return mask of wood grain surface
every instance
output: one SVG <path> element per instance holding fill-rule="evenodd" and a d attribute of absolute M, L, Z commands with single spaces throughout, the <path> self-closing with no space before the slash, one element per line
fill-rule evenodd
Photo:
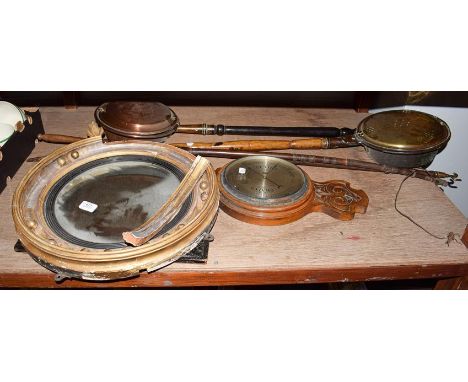
<path fill-rule="evenodd" d="M 16 236 L 11 216 L 11 198 L 20 178 L 36 163 L 25 163 L 0 196 L 1 225 L 0 250 L 0 287 L 83 287 L 96 286 L 113 287 L 158 286 L 233 285 L 346 281 L 428 277 L 451 277 L 468 275 L 468 250 L 462 245 L 453 243 L 448 247 L 444 241 L 432 238 L 396 212 L 393 205 L 395 194 L 401 181 L 402 176 L 324 168 L 302 167 L 313 180 L 320 182 L 337 179 L 347 180 L 353 188 L 365 190 L 369 197 L 369 206 L 365 215 L 358 214 L 353 221 L 338 221 L 324 214 L 311 214 L 295 222 L 282 226 L 255 226 L 238 221 L 221 211 L 212 232 L 216 240 L 210 244 L 208 264 L 190 264 L 174 263 L 159 271 L 130 280 L 101 284 L 70 281 L 55 285 L 52 273 L 37 264 L 26 254 L 13 252 Z M 230 107 L 173 107 L 183 124 L 208 123 L 296 126 L 316 125 L 354 128 L 367 114 L 358 114 L 352 110 Z M 449 232 L 463 233 L 467 220 L 436 185 L 422 180 L 408 178 L 399 197 L 399 208 L 436 235 L 445 235 Z M 93 120 L 94 107 L 83 107 L 73 111 L 61 108 L 43 107 L 41 113 L 46 133 L 84 136 L 89 122 Z M 362 147 L 331 150 L 326 154 L 344 158 L 370 160 Z M 30 157 L 45 155 L 55 149 L 57 145 L 39 142 Z M 200 140 L 201 136 L 176 134 L 168 142 L 187 142 Z M 215 168 L 222 166 L 230 160 L 210 158 Z M 218 136 L 204 136 L 203 140 L 217 142 Z M 303 153 L 323 155 L 323 151 L 308 150 Z M 232 136 L 230 140 L 248 138 Z"/>

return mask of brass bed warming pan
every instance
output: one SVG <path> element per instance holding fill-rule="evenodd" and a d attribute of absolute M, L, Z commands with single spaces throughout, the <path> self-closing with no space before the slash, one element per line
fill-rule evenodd
<path fill-rule="evenodd" d="M 12 213 L 18 236 L 24 247 L 39 264 L 57 273 L 58 278 L 73 278 L 89 280 L 111 280 L 135 276 L 144 270 L 149 272 L 167 265 L 194 248 L 211 230 L 217 215 L 219 200 L 219 192 L 213 168 L 209 165 L 195 184 L 190 196 L 185 200 L 173 217 L 156 236 L 141 246 L 129 246 L 122 238 L 122 233 L 134 229 L 143 224 L 165 204 L 190 170 L 195 160 L 194 156 L 184 151 L 165 144 L 148 141 L 132 141 L 102 142 L 100 137 L 83 140 L 58 149 L 35 165 L 21 181 L 13 196 Z"/>

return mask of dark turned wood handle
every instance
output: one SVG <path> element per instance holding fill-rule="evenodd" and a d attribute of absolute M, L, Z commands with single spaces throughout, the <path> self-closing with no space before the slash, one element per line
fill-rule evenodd
<path fill-rule="evenodd" d="M 201 124 L 192 124 L 190 125 L 182 125 L 177 128 L 177 132 L 189 134 L 212 135 L 237 135 L 260 136 L 279 136 L 302 137 L 342 137 L 354 134 L 354 130 L 347 128 L 325 127 L 289 127 L 253 126 L 232 126 L 219 124 L 215 125 Z"/>
<path fill-rule="evenodd" d="M 223 134 L 230 135 L 249 135 L 266 136 L 277 135 L 297 137 L 339 137 L 353 134 L 354 130 L 347 128 L 325 127 L 279 127 L 257 126 L 228 126 L 218 125 L 215 127 L 223 126 L 224 130 Z M 220 135 L 217 131 L 218 136 Z"/>
<path fill-rule="evenodd" d="M 81 137 L 69 136 L 65 135 L 53 134 L 39 134 L 37 137 L 38 141 L 47 142 L 47 143 L 68 144 L 73 143 L 81 140 L 86 138 Z"/>

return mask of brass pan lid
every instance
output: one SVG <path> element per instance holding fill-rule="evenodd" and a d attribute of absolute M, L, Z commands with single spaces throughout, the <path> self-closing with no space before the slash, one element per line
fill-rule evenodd
<path fill-rule="evenodd" d="M 117 101 L 115 102 L 108 102 L 101 105 L 95 110 L 95 116 L 96 122 L 106 130 L 112 133 L 132 138 L 143 138 L 147 139 L 158 138 L 172 135 L 176 130 L 179 124 L 178 116 L 167 106 L 158 102 L 135 102 Z"/>
<path fill-rule="evenodd" d="M 448 125 L 442 120 L 430 114 L 412 110 L 394 110 L 377 113 L 369 116 L 360 122 L 356 131 L 356 140 L 361 144 L 381 151 L 408 154 L 416 154 L 434 151 L 444 146 L 450 138 L 450 131 Z"/>

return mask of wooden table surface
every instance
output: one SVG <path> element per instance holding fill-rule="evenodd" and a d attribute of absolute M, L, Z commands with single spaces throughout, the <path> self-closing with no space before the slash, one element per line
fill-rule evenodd
<path fill-rule="evenodd" d="M 317 212 L 288 225 L 273 227 L 255 226 L 238 221 L 221 211 L 212 232 L 215 238 L 210 246 L 208 264 L 192 264 L 174 263 L 158 271 L 132 279 L 113 282 L 88 282 L 68 280 L 56 285 L 53 273 L 35 263 L 27 254 L 13 252 L 16 236 L 11 216 L 11 199 L 18 182 L 34 164 L 25 163 L 0 196 L 1 227 L 0 246 L 0 287 L 133 287 L 233 285 L 300 283 L 454 277 L 468 275 L 468 250 L 462 245 L 454 243 L 447 247 L 444 241 L 435 239 L 398 214 L 394 208 L 394 196 L 403 177 L 397 175 L 308 167 L 302 167 L 314 181 L 341 179 L 349 181 L 352 187 L 365 190 L 369 197 L 369 206 L 366 214 L 357 214 L 353 221 L 343 222 Z M 321 126 L 355 127 L 366 115 L 347 109 L 250 108 L 244 107 L 173 107 L 183 124 L 207 122 L 205 123 L 300 126 L 314 125 Z M 400 195 L 399 206 L 427 229 L 439 235 L 445 235 L 450 231 L 462 233 L 468 221 L 438 187 L 431 183 L 416 179 L 408 179 Z M 40 109 L 46 133 L 85 135 L 88 123 L 93 119 L 94 107 L 82 107 L 77 110 L 67 110 L 63 108 L 45 107 Z M 370 160 L 362 147 L 324 151 L 313 151 L 308 153 Z M 246 139 L 239 136 L 210 137 L 176 134 L 168 142 L 230 139 Z M 38 142 L 31 156 L 45 155 L 59 146 Z M 212 163 L 216 169 L 229 160 L 212 158 Z"/>

